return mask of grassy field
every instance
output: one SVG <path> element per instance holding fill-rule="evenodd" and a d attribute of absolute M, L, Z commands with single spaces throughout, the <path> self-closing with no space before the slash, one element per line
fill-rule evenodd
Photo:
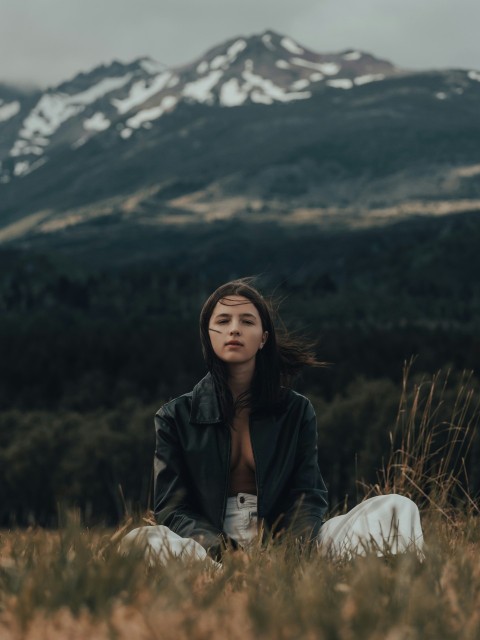
<path fill-rule="evenodd" d="M 289 543 L 254 547 L 249 551 L 226 552 L 221 571 L 200 561 L 171 559 L 166 565 L 147 566 L 140 551 L 133 550 L 126 558 L 118 553 L 118 541 L 135 523 L 128 521 L 117 531 L 88 530 L 81 526 L 80 518 L 72 512 L 57 531 L 35 529 L 0 532 L 0 640 L 108 639 L 199 640 L 268 638 L 277 639 L 399 640 L 480 639 L 480 532 L 478 506 L 460 481 L 463 464 L 476 430 L 478 411 L 473 394 L 465 384 L 458 389 L 447 421 L 442 413 L 447 387 L 435 379 L 403 391 L 396 428 L 399 433 L 392 433 L 392 454 L 377 484 L 366 488 L 366 495 L 395 491 L 412 497 L 421 508 L 427 555 L 421 563 L 413 553 L 380 558 L 374 555 L 335 561 Z"/>
<path fill-rule="evenodd" d="M 480 637 L 480 538 L 477 518 L 472 515 L 449 522 L 431 513 L 423 518 L 428 547 L 426 560 L 421 564 L 412 553 L 390 558 L 378 558 L 373 555 L 348 562 L 330 561 L 317 554 L 309 555 L 288 545 L 227 554 L 221 572 L 198 561 L 171 560 L 166 566 L 146 567 L 141 557 L 135 553 L 126 558 L 116 552 L 116 539 L 110 532 L 86 531 L 73 521 L 57 533 L 35 530 L 1 534 L 0 597 L 0 638 L 4 639 L 125 638 L 165 639 L 335 638 L 348 640 L 453 639 L 473 640 Z"/>

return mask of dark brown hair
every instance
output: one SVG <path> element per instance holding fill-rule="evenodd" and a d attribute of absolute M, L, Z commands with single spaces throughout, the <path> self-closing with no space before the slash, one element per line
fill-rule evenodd
<path fill-rule="evenodd" d="M 272 302 L 265 299 L 252 284 L 255 278 L 242 278 L 225 283 L 214 291 L 205 302 L 200 314 L 200 332 L 203 355 L 213 379 L 223 417 L 228 424 L 232 425 L 236 410 L 247 406 L 256 411 L 280 411 L 283 399 L 282 387 L 288 387 L 297 373 L 305 366 L 322 366 L 324 363 L 318 361 L 314 351 L 314 346 L 303 338 L 289 334 L 282 323 L 277 330 L 275 326 L 276 314 Z M 210 318 L 217 303 L 233 295 L 242 296 L 251 301 L 258 311 L 262 324 L 263 331 L 268 331 L 268 338 L 263 348 L 256 353 L 255 370 L 250 390 L 238 397 L 234 403 L 228 383 L 228 367 L 215 353 L 210 340 L 209 327 Z"/>

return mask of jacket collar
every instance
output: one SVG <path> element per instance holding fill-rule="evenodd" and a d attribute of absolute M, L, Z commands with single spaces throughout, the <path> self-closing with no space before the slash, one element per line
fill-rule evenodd
<path fill-rule="evenodd" d="M 215 390 L 212 376 L 209 372 L 206 376 L 197 383 L 194 388 L 192 394 L 192 402 L 190 416 L 190 423 L 197 424 L 218 423 L 222 422 L 220 408 Z"/>

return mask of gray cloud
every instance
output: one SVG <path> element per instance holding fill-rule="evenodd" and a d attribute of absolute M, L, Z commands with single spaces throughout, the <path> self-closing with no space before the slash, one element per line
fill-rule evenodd
<path fill-rule="evenodd" d="M 183 64 L 199 57 L 205 50 L 226 39 L 239 35 L 249 35 L 271 28 L 292 36 L 300 43 L 317 51 L 326 52 L 355 47 L 389 59 L 402 66 L 414 68 L 453 67 L 480 68 L 480 44 L 476 29 L 480 19 L 480 3 L 473 0 L 379 0 L 284 0 L 136 0 L 2 0 L 0 11 L 0 39 L 4 53 L 0 58 L 0 81 L 33 82 L 42 85 L 57 83 L 76 74 L 116 58 L 126 61 L 146 54 L 168 65 Z"/>
<path fill-rule="evenodd" d="M 342 49 L 346 46 L 357 47 L 389 59 L 400 66 L 411 68 L 438 68 L 451 67 L 480 68 L 480 39 L 477 34 L 480 21 L 480 3 L 476 0 L 390 0 L 340 0 L 317 3 L 311 10 L 295 19 L 292 26 L 292 35 L 303 34 L 305 42 L 324 50 Z"/>

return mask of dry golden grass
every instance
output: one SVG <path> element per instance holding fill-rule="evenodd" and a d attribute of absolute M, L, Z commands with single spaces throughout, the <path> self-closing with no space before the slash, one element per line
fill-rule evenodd
<path fill-rule="evenodd" d="M 480 533 L 478 507 L 459 480 L 476 426 L 478 407 L 466 380 L 449 397 L 448 378 L 439 384 L 440 376 L 403 390 L 398 419 L 392 435 L 392 454 L 376 485 L 366 488 L 368 494 L 396 491 L 410 496 L 420 503 L 427 548 L 423 563 L 412 553 L 378 559 L 374 554 L 348 561 L 336 561 L 289 543 L 254 547 L 247 552 L 226 552 L 222 571 L 201 562 L 173 559 L 166 565 L 147 567 L 140 551 L 133 549 L 126 558 L 117 552 L 118 541 L 131 523 L 116 532 L 84 529 L 76 516 L 71 514 L 63 528 L 54 532 L 38 529 L 0 532 L 0 640 L 109 639 L 184 640 L 248 640 L 257 638 L 323 640 L 478 640 L 480 636 Z"/>
<path fill-rule="evenodd" d="M 349 640 L 442 639 L 458 638 L 473 640 L 480 637 L 480 538 L 477 516 L 469 515 L 453 524 L 432 513 L 423 519 L 428 546 L 426 560 L 421 564 L 412 553 L 388 558 L 369 556 L 348 562 L 333 561 L 288 545 L 226 554 L 222 571 L 207 568 L 203 562 L 172 560 L 165 566 L 146 567 L 142 558 L 134 553 L 126 559 L 117 553 L 111 534 L 85 531 L 72 521 L 62 532 L 31 531 L 3 533 L 0 572 L 0 638 L 7 640 L 126 638 L 174 640 L 180 639 L 333 638 Z"/>

